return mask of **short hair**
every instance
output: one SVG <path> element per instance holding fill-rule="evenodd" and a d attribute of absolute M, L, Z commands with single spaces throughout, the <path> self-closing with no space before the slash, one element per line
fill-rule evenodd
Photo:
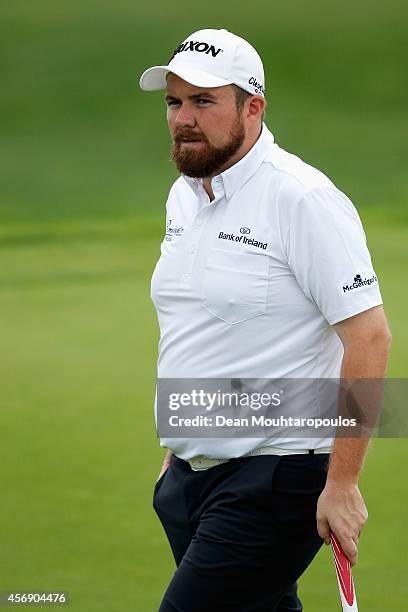
<path fill-rule="evenodd" d="M 236 106 L 238 111 L 241 111 L 244 106 L 245 102 L 253 95 L 240 87 L 234 84 L 232 85 L 233 89 L 234 87 Z M 261 119 L 263 121 L 264 121 L 266 113 L 264 109 Z M 265 106 L 266 104 L 266 99 L 265 101 Z"/>

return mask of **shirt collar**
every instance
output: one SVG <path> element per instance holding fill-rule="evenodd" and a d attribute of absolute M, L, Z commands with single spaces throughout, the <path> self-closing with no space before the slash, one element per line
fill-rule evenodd
<path fill-rule="evenodd" d="M 228 199 L 249 180 L 258 169 L 267 156 L 271 146 L 274 142 L 274 136 L 263 122 L 261 134 L 258 139 L 248 153 L 236 163 L 232 166 L 212 179 L 212 187 L 215 184 L 222 184 L 226 198 Z M 196 192 L 202 183 L 202 179 L 197 179 L 183 175 L 182 176 L 193 189 Z"/>

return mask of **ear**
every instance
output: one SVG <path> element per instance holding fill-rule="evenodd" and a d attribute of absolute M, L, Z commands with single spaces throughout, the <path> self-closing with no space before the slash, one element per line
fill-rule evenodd
<path fill-rule="evenodd" d="M 254 95 L 250 98 L 247 111 L 247 118 L 252 122 L 260 120 L 264 111 L 266 103 L 265 104 L 265 99 L 261 96 Z"/>

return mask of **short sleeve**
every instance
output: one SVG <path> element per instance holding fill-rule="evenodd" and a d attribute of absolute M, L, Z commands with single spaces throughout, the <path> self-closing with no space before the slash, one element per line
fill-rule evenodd
<path fill-rule="evenodd" d="M 314 189 L 306 194 L 295 205 L 290 218 L 288 246 L 288 259 L 290 267 L 305 295 L 315 303 L 329 324 L 333 324 L 383 303 L 380 293 L 378 279 L 374 271 L 363 228 L 358 214 L 352 202 L 340 191 L 334 188 Z"/>

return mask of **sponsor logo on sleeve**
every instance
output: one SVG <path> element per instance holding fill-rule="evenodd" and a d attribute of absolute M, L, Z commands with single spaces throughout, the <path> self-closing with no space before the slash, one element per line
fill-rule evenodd
<path fill-rule="evenodd" d="M 181 226 L 173 226 L 173 221 L 174 220 L 170 219 L 167 222 L 166 227 L 166 231 L 165 240 L 168 241 L 172 241 L 172 240 L 174 236 L 178 236 L 182 234 L 184 230 L 184 227 L 180 225 Z"/>
<path fill-rule="evenodd" d="M 347 293 L 356 289 L 360 288 L 364 286 L 369 286 L 374 283 L 378 283 L 378 279 L 374 274 L 367 278 L 363 278 L 360 274 L 356 274 L 352 283 L 343 285 L 343 293 Z"/>

